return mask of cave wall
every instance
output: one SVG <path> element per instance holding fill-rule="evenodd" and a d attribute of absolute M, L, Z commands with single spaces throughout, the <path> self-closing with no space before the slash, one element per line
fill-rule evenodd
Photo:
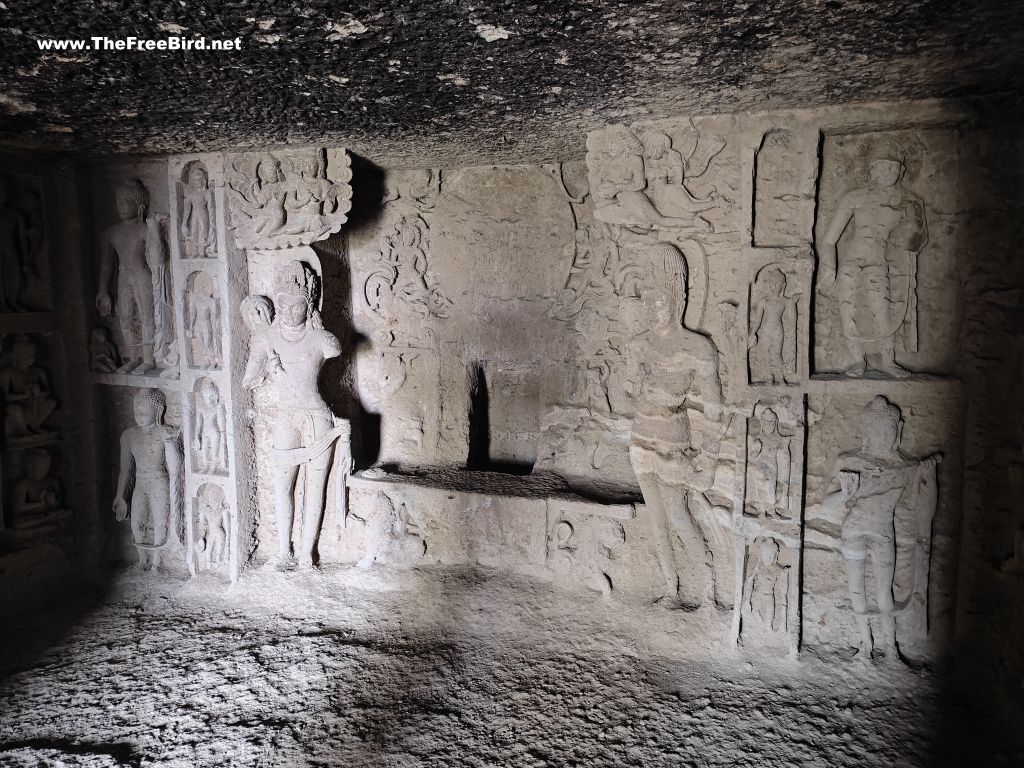
<path fill-rule="evenodd" d="M 476 565 L 509 569 L 608 599 L 684 606 L 679 619 L 704 625 L 716 643 L 839 658 L 897 648 L 908 663 L 932 663 L 949 655 L 955 638 L 1018 670 L 1020 653 L 990 639 L 991 625 L 1011 633 L 1021 628 L 1020 463 L 1020 267 L 1015 253 L 1021 167 L 1017 125 L 985 102 L 919 102 L 681 118 L 612 126 L 590 133 L 561 164 L 386 169 L 334 147 L 175 156 L 91 163 L 64 185 L 84 198 L 80 217 L 70 205 L 51 227 L 71 245 L 51 283 L 68 294 L 67 312 L 51 322 L 68 360 L 46 357 L 42 367 L 91 384 L 72 421 L 83 424 L 72 542 L 91 540 L 106 558 L 159 567 L 169 578 L 198 577 L 217 590 L 251 568 L 281 564 L 274 479 L 287 460 L 301 469 L 291 503 L 323 511 L 315 526 L 317 563 L 374 566 Z M 305 297 L 342 354 L 323 361 L 318 388 L 338 421 L 323 425 L 274 380 L 273 361 L 290 342 L 275 336 L 283 287 Z M 148 449 L 168 471 L 169 515 L 134 531 L 111 512 L 125 458 L 120 443 L 140 391 L 158 402 L 159 437 Z M 115 297 L 112 315 L 96 302 L 102 256 L 119 221 L 137 225 L 128 237 L 150 272 L 154 319 Z M 332 435 L 331 456 L 286 457 L 275 443 L 282 418 L 310 420 L 300 443 Z M 325 479 L 321 504 L 310 502 L 310 467 L 322 460 Z M 118 218 L 116 192 L 127 185 L 136 192 L 134 213 Z M 46 543 L 16 555 L 51 567 Z M 346 475 L 343 456 L 349 428 L 355 473 Z M 290 538 L 296 554 L 304 549 L 301 519 Z M 144 480 L 137 479 L 121 497 L 130 505 Z"/>

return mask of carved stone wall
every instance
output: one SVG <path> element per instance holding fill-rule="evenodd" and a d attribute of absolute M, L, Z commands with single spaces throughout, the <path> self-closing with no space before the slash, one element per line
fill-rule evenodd
<path fill-rule="evenodd" d="M 1019 227 L 1007 212 L 1020 194 L 1019 178 L 994 160 L 996 139 L 956 105 L 935 103 L 684 118 L 608 126 L 581 140 L 577 159 L 538 165 L 406 169 L 376 168 L 335 148 L 193 155 L 91 168 L 93 247 L 83 257 L 86 328 L 97 332 L 75 347 L 91 375 L 97 420 L 96 491 L 110 554 L 151 564 L 152 521 L 132 530 L 129 493 L 118 487 L 126 456 L 157 454 L 169 476 L 180 471 L 180 495 L 168 503 L 163 573 L 236 580 L 250 567 L 411 568 L 466 566 L 508 569 L 596 599 L 628 602 L 700 627 L 717 647 L 749 653 L 934 662 L 980 634 L 976 614 L 1015 629 L 1024 538 L 1014 504 L 1020 465 L 1020 413 L 996 411 L 1018 382 L 1020 268 L 1004 251 Z M 61 341 L 34 332 L 42 369 L 58 368 Z M 167 407 L 158 420 L 140 424 L 136 403 L 159 391 Z M 4 458 L 17 480 L 47 459 L 38 452 L 23 464 Z M 116 441 L 137 426 L 147 432 L 127 449 Z M 65 465 L 54 444 L 46 448 L 56 477 Z M 41 186 L 27 175 L 20 182 L 30 203 Z M 33 215 L 19 210 L 25 233 Z"/>

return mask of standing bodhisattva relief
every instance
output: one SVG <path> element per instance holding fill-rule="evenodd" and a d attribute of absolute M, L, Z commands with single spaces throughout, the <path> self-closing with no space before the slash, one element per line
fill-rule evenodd
<path fill-rule="evenodd" d="M 243 303 L 242 310 L 254 332 L 243 382 L 246 388 L 269 387 L 274 408 L 271 458 L 274 465 L 275 512 L 278 538 L 278 567 L 285 570 L 295 567 L 296 559 L 292 554 L 292 528 L 296 521 L 295 490 L 300 471 L 304 477 L 301 509 L 299 513 L 302 532 L 297 565 L 311 568 L 325 508 L 327 482 L 333 456 L 339 493 L 344 494 L 344 479 L 352 468 L 349 421 L 335 416 L 319 392 L 318 383 L 320 371 L 326 360 L 340 356 L 343 351 L 337 337 L 324 329 L 317 306 L 319 292 L 318 277 L 301 262 L 293 261 L 279 268 L 272 302 L 265 297 L 248 297 Z"/>

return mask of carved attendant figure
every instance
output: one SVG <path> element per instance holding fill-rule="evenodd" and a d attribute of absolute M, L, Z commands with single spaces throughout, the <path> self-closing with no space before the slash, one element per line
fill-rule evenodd
<path fill-rule="evenodd" d="M 747 471 L 748 493 L 747 512 L 757 516 L 765 515 L 788 519 L 791 515 L 789 504 L 790 473 L 792 464 L 791 444 L 792 438 L 780 433 L 778 415 L 770 408 L 765 408 L 759 416 L 760 432 L 752 437 L 748 450 L 748 466 Z"/>
<path fill-rule="evenodd" d="M 28 260 L 32 252 L 30 226 L 26 217 L 18 210 L 10 206 L 8 199 L 8 186 L 4 179 L 0 177 L 0 312 L 10 312 L 23 311 L 27 309 L 21 302 L 24 279 L 34 267 Z"/>
<path fill-rule="evenodd" d="M 45 432 L 45 422 L 58 406 L 58 401 L 51 393 L 46 372 L 35 365 L 36 347 L 27 336 L 15 336 L 10 348 L 10 365 L 0 371 L 0 397 L 5 403 L 5 432 L 10 437 L 27 437 Z"/>
<path fill-rule="evenodd" d="M 299 559 L 301 566 L 311 566 L 325 504 L 325 490 L 335 442 L 339 442 L 341 472 L 346 474 L 351 470 L 350 429 L 348 421 L 335 417 L 317 389 L 319 374 L 325 360 L 341 355 L 341 346 L 337 338 L 323 328 L 315 303 L 316 279 L 300 262 L 293 261 L 280 271 L 274 301 L 276 311 L 271 325 L 253 337 L 243 383 L 250 389 L 267 383 L 277 407 L 273 435 L 273 459 L 276 465 L 275 500 L 279 546 L 279 568 L 292 568 L 295 562 L 291 554 L 291 532 L 295 514 L 294 491 L 300 468 L 305 469 L 302 517 L 302 539 Z M 251 324 L 259 328 L 269 308 L 251 296 L 243 307 Z"/>
<path fill-rule="evenodd" d="M 34 449 L 26 453 L 26 477 L 16 482 L 13 487 L 12 496 L 13 527 L 20 529 L 39 527 L 48 524 L 61 513 L 60 505 L 63 501 L 63 490 L 60 482 L 57 478 L 50 476 L 52 457 L 47 449 Z"/>
<path fill-rule="evenodd" d="M 778 563 L 779 543 L 770 538 L 763 537 L 756 540 L 753 547 L 757 553 L 750 557 L 750 570 L 744 585 L 744 613 L 763 627 L 772 632 L 786 631 L 787 625 L 789 582 L 788 567 Z"/>
<path fill-rule="evenodd" d="M 206 273 L 198 273 L 194 276 L 188 296 L 187 335 L 196 342 L 194 361 L 197 366 L 208 368 L 218 368 L 222 365 L 221 345 L 220 304 L 212 278 Z"/>
<path fill-rule="evenodd" d="M 785 274 L 776 267 L 769 267 L 758 274 L 751 292 L 751 314 L 748 340 L 750 379 L 752 383 L 783 384 L 795 374 L 796 298 L 786 296 L 787 281 Z"/>
<path fill-rule="evenodd" d="M 213 255 L 214 247 L 211 220 L 212 205 L 207 170 L 198 162 L 191 162 L 187 171 L 187 180 L 182 189 L 182 207 L 180 217 L 180 229 L 183 234 L 186 258 L 203 258 Z"/>
<path fill-rule="evenodd" d="M 198 521 L 201 525 L 202 535 L 197 535 L 195 549 L 201 560 L 203 567 L 208 570 L 220 564 L 227 553 L 230 522 L 229 509 L 222 489 L 215 485 L 207 483 L 200 487 L 196 501 Z"/>
<path fill-rule="evenodd" d="M 100 315 L 108 317 L 114 310 L 111 287 L 115 266 L 117 274 L 117 301 L 116 312 L 128 350 L 128 361 L 120 370 L 140 374 L 148 373 L 156 369 L 154 345 L 161 354 L 167 353 L 170 339 L 165 337 L 165 327 L 169 319 L 166 315 L 164 301 L 166 291 L 163 241 L 158 217 L 146 218 L 150 195 L 141 181 L 129 178 L 116 191 L 117 210 L 121 221 L 103 231 L 100 250 L 99 291 L 95 302 Z"/>
<path fill-rule="evenodd" d="M 194 411 L 193 442 L 193 449 L 198 460 L 198 468 L 200 472 L 208 473 L 223 472 L 227 470 L 226 444 L 225 436 L 226 426 L 226 409 L 220 398 L 220 393 L 215 383 L 210 379 L 204 379 L 199 389 Z"/>
<path fill-rule="evenodd" d="M 145 570 L 159 566 L 161 551 L 172 541 L 173 511 L 180 508 L 180 484 L 181 450 L 178 430 L 162 424 L 167 402 L 162 392 L 152 389 L 143 389 L 136 394 L 133 401 L 134 415 L 137 426 L 124 430 L 120 442 L 120 467 L 113 509 L 118 522 L 125 521 L 130 511 L 133 542 L 139 554 L 140 566 Z"/>
<path fill-rule="evenodd" d="M 819 246 L 823 282 L 827 286 L 834 282 L 842 331 L 857 362 L 846 372 L 852 376 L 874 371 L 896 377 L 905 377 L 911 374 L 896 362 L 895 353 L 898 340 L 910 351 L 917 350 L 917 259 L 928 238 L 925 210 L 922 201 L 901 184 L 905 166 L 895 153 L 883 150 L 870 163 L 870 185 L 849 192 L 841 201 L 826 229 Z"/>
<path fill-rule="evenodd" d="M 649 329 L 635 338 L 628 351 L 638 390 L 629 453 L 643 494 L 658 562 L 665 581 L 666 596 L 671 598 L 684 590 L 683 605 L 692 608 L 700 607 L 705 591 L 706 551 L 713 553 L 714 593 L 716 602 L 723 607 L 732 606 L 732 579 L 733 544 L 726 523 L 728 511 L 714 508 L 704 494 L 713 484 L 718 449 L 717 436 L 706 434 L 721 422 L 722 398 L 718 369 L 718 353 L 710 339 L 681 326 L 685 308 L 685 263 L 681 282 L 668 290 L 647 290 L 641 297 L 649 316 Z M 692 443 L 687 406 L 692 398 L 703 404 L 705 431 L 703 454 Z M 676 539 L 683 547 L 682 557 L 676 555 Z"/>
<path fill-rule="evenodd" d="M 874 648 L 881 645 L 887 654 L 897 655 L 895 612 L 916 600 L 923 601 L 927 592 L 927 571 L 930 552 L 931 525 L 937 506 L 937 464 L 942 458 L 938 453 L 918 461 L 907 457 L 898 450 L 903 423 L 900 409 L 882 396 L 877 396 L 865 407 L 862 422 L 863 442 L 860 450 L 840 455 L 835 466 L 837 488 L 823 501 L 826 508 L 845 511 L 841 531 L 841 550 L 845 562 L 850 596 L 860 635 L 860 651 L 869 658 Z M 904 602 L 897 604 L 893 593 L 897 560 L 901 556 L 913 562 L 913 581 Z M 872 565 L 872 581 L 876 595 L 880 637 L 873 636 L 867 604 L 865 570 L 868 557 Z"/>

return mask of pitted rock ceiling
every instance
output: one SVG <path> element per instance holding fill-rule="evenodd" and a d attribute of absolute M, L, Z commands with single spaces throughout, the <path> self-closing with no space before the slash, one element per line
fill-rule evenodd
<path fill-rule="evenodd" d="M 463 0 L 334 3 L 321 0 L 242 2 L 126 2 L 122 0 L 39 2 L 8 0 L 0 5 L 0 143 L 90 153 L 154 153 L 307 143 L 344 144 L 358 151 L 437 162 L 544 160 L 580 154 L 584 131 L 616 119 L 813 105 L 841 101 L 920 98 L 1018 90 L 1024 70 L 1024 26 L 1017 0 L 953 0 L 877 2 L 873 0 L 778 0 L 756 3 L 699 0 L 474 3 Z M 41 52 L 37 38 L 87 39 L 91 36 L 161 38 L 171 35 L 242 38 L 241 52 Z"/>

